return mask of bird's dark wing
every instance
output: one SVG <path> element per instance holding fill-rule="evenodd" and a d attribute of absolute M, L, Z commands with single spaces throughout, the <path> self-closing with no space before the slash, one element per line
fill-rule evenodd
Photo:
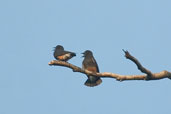
<path fill-rule="evenodd" d="M 92 58 L 92 62 L 94 67 L 96 67 L 96 71 L 99 72 L 99 68 L 97 63 L 95 59 L 94 58 L 93 56 Z"/>
<path fill-rule="evenodd" d="M 64 51 L 63 54 L 68 54 L 69 52 L 72 56 L 76 56 L 76 53 L 68 51 Z"/>

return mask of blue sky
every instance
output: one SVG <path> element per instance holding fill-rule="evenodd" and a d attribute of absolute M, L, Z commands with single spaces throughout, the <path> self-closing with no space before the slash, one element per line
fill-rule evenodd
<path fill-rule="evenodd" d="M 97 61 L 101 72 L 110 72 L 122 74 L 142 74 L 136 67 L 134 63 L 124 58 L 124 54 L 121 49 L 129 50 L 131 54 L 135 56 L 144 66 L 153 72 L 159 72 L 163 70 L 167 70 L 171 71 L 171 63 L 169 62 L 171 57 L 170 49 L 171 35 L 171 1 L 167 0 L 144 0 L 142 1 L 134 0 L 61 0 L 4 0 L 0 2 L 0 12 L 1 16 L 0 21 L 0 51 L 1 55 L 0 90 L 0 114 L 66 114 L 70 113 L 75 114 L 134 114 L 170 114 L 171 97 L 171 81 L 166 79 L 155 81 L 130 81 L 120 82 L 107 78 L 103 79 L 103 83 L 96 87 L 92 88 L 84 86 L 84 83 L 87 79 L 85 75 L 80 73 L 75 73 L 71 70 L 66 68 L 47 65 L 53 59 L 53 47 L 59 44 L 63 45 L 66 49 L 77 53 L 76 57 L 69 61 L 74 65 L 81 66 L 83 58 L 80 53 L 88 49 L 92 50 Z"/>

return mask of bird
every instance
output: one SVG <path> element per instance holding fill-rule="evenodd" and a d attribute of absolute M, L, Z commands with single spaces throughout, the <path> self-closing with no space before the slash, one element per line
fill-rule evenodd
<path fill-rule="evenodd" d="M 85 71 L 86 70 L 96 73 L 99 73 L 99 70 L 98 65 L 94 57 L 93 58 L 93 54 L 90 50 L 86 50 L 86 51 L 82 53 L 84 58 L 83 62 L 82 63 L 82 67 Z M 100 77 L 92 76 L 87 75 L 88 78 L 84 84 L 85 85 L 91 87 L 97 86 L 98 85 L 102 83 L 102 79 L 101 81 Z"/>
<path fill-rule="evenodd" d="M 55 59 L 59 60 L 60 61 L 65 61 L 65 62 L 72 58 L 72 57 L 76 56 L 76 53 L 68 51 L 65 51 L 63 46 L 59 45 L 55 46 L 57 47 L 53 47 L 56 48 L 54 50 L 54 54 L 53 54 Z"/>

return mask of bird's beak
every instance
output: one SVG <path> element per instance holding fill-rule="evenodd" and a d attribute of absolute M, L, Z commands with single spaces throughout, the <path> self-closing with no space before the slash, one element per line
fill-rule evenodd
<path fill-rule="evenodd" d="M 81 57 L 85 57 L 84 53 L 85 55 L 84 51 L 83 53 L 80 53 L 84 55 Z"/>

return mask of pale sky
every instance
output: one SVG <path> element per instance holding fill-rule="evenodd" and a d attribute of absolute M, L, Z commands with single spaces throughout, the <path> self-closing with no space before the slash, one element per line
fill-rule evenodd
<path fill-rule="evenodd" d="M 1 16 L 0 21 L 0 51 L 1 55 L 0 94 L 0 114 L 170 114 L 170 110 L 171 102 L 170 98 L 171 94 L 171 80 L 167 79 L 152 81 L 129 81 L 119 82 L 114 79 L 104 78 L 102 84 L 93 88 L 88 87 L 83 85 L 87 78 L 84 74 L 71 72 L 73 71 L 67 68 L 55 66 L 49 66 L 47 63 L 54 59 L 52 49 L 57 45 L 63 45 L 66 50 L 76 52 L 78 55 L 68 62 L 81 67 L 83 59 L 81 53 L 88 49 L 92 51 L 99 66 L 100 72 L 111 72 L 125 75 L 128 74 L 142 74 L 137 68 L 135 64 L 129 60 L 125 59 L 122 49 L 128 50 L 134 56 L 147 68 L 153 72 L 159 72 L 163 70 L 171 71 L 171 65 L 170 61 L 171 55 L 170 51 L 171 47 L 171 1 L 167 0 L 145 0 L 141 1 L 135 0 L 50 0 L 4 0 L 0 2 L 0 12 Z"/>

